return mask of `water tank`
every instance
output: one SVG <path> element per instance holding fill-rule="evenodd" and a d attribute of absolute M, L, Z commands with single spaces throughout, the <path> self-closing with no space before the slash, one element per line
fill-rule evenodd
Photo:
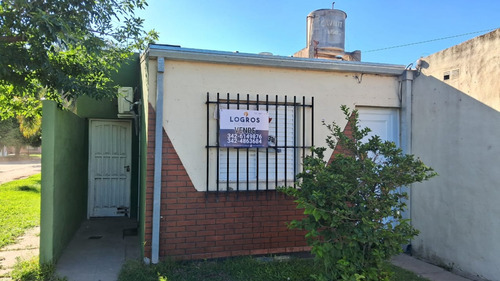
<path fill-rule="evenodd" d="M 344 51 L 345 47 L 345 19 L 347 18 L 347 14 L 343 11 L 335 9 L 322 9 L 311 12 L 307 17 L 307 46 L 314 48 L 317 48 L 325 50 L 340 51 Z"/>

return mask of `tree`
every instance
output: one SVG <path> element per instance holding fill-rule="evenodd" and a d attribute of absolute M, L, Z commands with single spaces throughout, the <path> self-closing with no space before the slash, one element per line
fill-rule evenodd
<path fill-rule="evenodd" d="M 11 147 L 15 147 L 15 155 L 18 156 L 22 147 L 28 145 L 35 147 L 41 146 L 41 132 L 39 128 L 35 128 L 24 136 L 20 129 L 20 122 L 14 118 L 9 118 L 11 119 L 0 120 L 0 151 L 4 146 Z M 34 124 L 35 127 L 40 125 Z"/>
<path fill-rule="evenodd" d="M 317 260 L 323 265 L 324 271 L 315 276 L 317 280 L 388 280 L 390 273 L 386 267 L 386 261 L 392 256 L 402 251 L 402 246 L 419 233 L 401 216 L 406 206 L 404 200 L 408 198 L 406 193 L 397 188 L 425 180 L 437 175 L 434 171 L 412 155 L 405 155 L 393 142 L 383 141 L 377 136 L 372 137 L 366 141 L 362 141 L 371 130 L 359 128 L 358 113 L 342 106 L 343 111 L 351 127 L 352 136 L 347 136 L 337 124 L 326 125 L 332 134 L 327 138 L 327 145 L 334 150 L 338 144 L 343 148 L 344 154 L 338 154 L 329 163 L 324 160 L 324 148 L 313 148 L 313 154 L 304 159 L 304 171 L 298 175 L 300 189 L 289 187 L 280 190 L 296 198 L 299 208 L 304 208 L 304 219 L 291 222 L 289 227 L 307 230 L 306 238 Z"/>
<path fill-rule="evenodd" d="M 70 101 L 82 95 L 86 95 L 98 99 L 114 96 L 117 92 L 111 77 L 117 70 L 122 62 L 130 56 L 132 52 L 144 48 L 147 43 L 159 38 L 155 30 L 145 33 L 142 29 L 143 19 L 134 16 L 135 9 L 144 9 L 147 4 L 144 0 L 102 0 L 86 1 L 64 0 L 2 0 L 0 5 L 0 118 L 4 119 L 21 115 L 28 116 L 41 115 L 40 98 L 56 100 L 60 105 L 64 101 Z"/>

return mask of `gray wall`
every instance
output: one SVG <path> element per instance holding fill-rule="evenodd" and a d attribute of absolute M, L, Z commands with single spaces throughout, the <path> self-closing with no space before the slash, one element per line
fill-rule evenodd
<path fill-rule="evenodd" d="M 500 112 L 435 78 L 422 74 L 415 79 L 413 91 L 413 153 L 438 172 L 439 176 L 427 182 L 413 185 L 411 195 L 411 216 L 414 226 L 422 232 L 412 243 L 416 254 L 437 264 L 449 267 L 460 273 L 474 275 L 497 281 L 500 274 L 500 243 L 499 239 L 500 227 L 500 205 L 497 201 L 500 197 Z"/>

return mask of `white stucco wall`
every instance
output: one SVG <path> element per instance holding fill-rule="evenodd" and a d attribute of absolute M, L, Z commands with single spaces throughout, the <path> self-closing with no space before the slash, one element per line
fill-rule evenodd
<path fill-rule="evenodd" d="M 431 76 L 443 82 L 484 103 L 497 110 L 500 110 L 500 28 L 494 31 L 467 41 L 463 43 L 436 53 L 422 59 L 424 61 L 422 71 L 424 75 Z M 443 79 L 445 75 L 449 75 L 447 80 Z"/>
<path fill-rule="evenodd" d="M 413 185 L 411 195 L 411 218 L 414 226 L 422 232 L 412 243 L 416 254 L 439 265 L 447 266 L 460 273 L 473 275 L 492 280 L 499 280 L 500 272 L 500 242 L 498 238 L 500 231 L 500 205 L 497 201 L 500 197 L 500 175 L 499 171 L 500 147 L 500 114 L 496 109 L 473 98 L 433 77 L 421 75 L 415 79 L 413 91 L 413 153 L 438 172 L 439 176 L 427 182 Z"/>
<path fill-rule="evenodd" d="M 500 196 L 500 175 L 499 170 L 500 148 L 498 141 L 500 134 L 500 78 L 500 29 L 491 32 L 434 54 L 422 59 L 422 72 L 415 80 L 413 91 L 413 153 L 419 156 L 439 173 L 440 176 L 420 185 L 416 185 L 411 194 L 411 211 L 413 224 L 422 232 L 413 243 L 417 255 L 441 265 L 448 266 L 466 275 L 480 276 L 489 280 L 499 280 L 500 272 L 500 243 L 497 238 L 500 230 L 500 206 L 497 201 Z"/>
<path fill-rule="evenodd" d="M 149 57 L 143 56 L 141 59 L 141 81 L 143 101 L 144 100 L 148 101 L 156 110 L 156 105 L 157 71 L 158 64 L 156 59 L 150 59 Z M 146 104 L 145 108 L 148 109 L 148 107 Z"/>
<path fill-rule="evenodd" d="M 274 100 L 275 95 L 279 95 L 280 99 L 287 94 L 290 102 L 295 94 L 299 100 L 305 95 L 307 103 L 314 96 L 315 146 L 326 146 L 325 139 L 328 131 L 321 124 L 322 118 L 327 122 L 335 121 L 343 127 L 346 122 L 339 105 L 345 104 L 352 108 L 356 106 L 391 107 L 400 107 L 398 75 L 363 74 L 360 80 L 361 73 L 296 69 L 292 68 L 215 63 L 165 59 L 164 102 L 164 128 L 197 190 L 202 191 L 206 190 L 206 95 L 208 91 L 214 101 L 218 92 L 224 96 L 228 93 L 235 94 L 240 93 L 244 99 L 248 93 L 253 101 L 256 94 L 260 94 L 262 99 L 267 93 Z M 149 71 L 150 82 L 156 71 L 151 61 Z M 155 90 L 150 84 L 150 100 Z M 210 138 L 215 139 L 215 131 Z M 325 154 L 330 156 L 331 150 Z M 211 167 L 216 167 L 212 162 Z M 214 118 L 211 122 L 217 122 Z"/>

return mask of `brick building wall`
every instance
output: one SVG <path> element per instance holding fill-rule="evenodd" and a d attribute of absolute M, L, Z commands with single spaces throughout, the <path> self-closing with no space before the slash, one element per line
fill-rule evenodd
<path fill-rule="evenodd" d="M 352 155 L 351 151 L 347 148 L 342 146 L 342 144 L 338 143 L 337 144 L 333 152 L 329 159 L 328 163 L 330 163 L 333 159 L 334 161 L 335 156 L 339 154 L 349 155 L 353 156 Z M 353 133 L 352 129 L 354 118 L 354 114 L 351 114 L 347 123 L 343 130 L 343 132 L 348 138 L 353 139 Z"/>
<path fill-rule="evenodd" d="M 305 232 L 287 229 L 286 223 L 302 217 L 302 210 L 297 210 L 293 200 L 273 191 L 256 191 L 236 193 L 232 192 L 215 194 L 196 191 L 175 150 L 164 130 L 163 135 L 163 148 L 162 187 L 160 233 L 160 257 L 173 257 L 179 259 L 201 259 L 233 256 L 283 253 L 309 251 L 304 238 Z M 148 142 L 146 196 L 145 238 L 145 257 L 151 257 L 154 168 L 155 112 L 150 104 L 148 120 Z"/>

